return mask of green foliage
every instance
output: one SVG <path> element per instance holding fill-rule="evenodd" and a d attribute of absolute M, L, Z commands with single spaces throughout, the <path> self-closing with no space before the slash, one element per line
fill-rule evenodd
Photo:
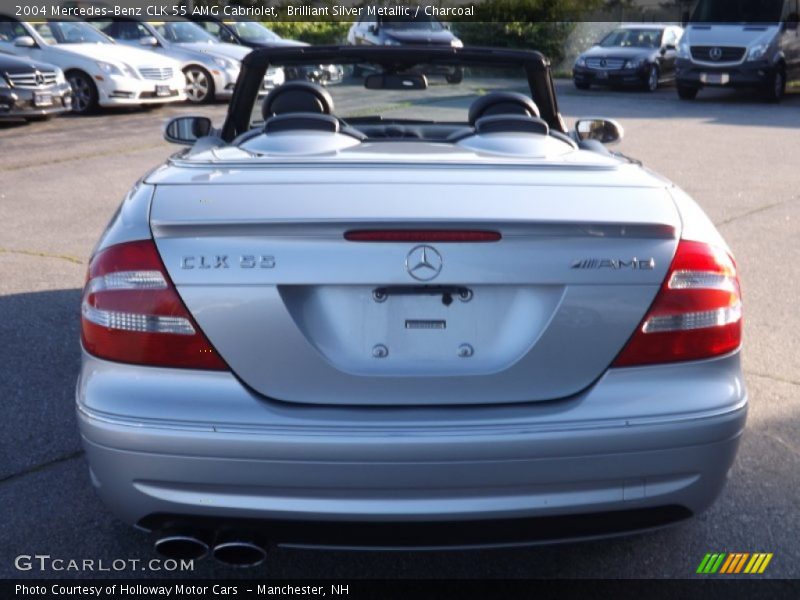
<path fill-rule="evenodd" d="M 483 46 L 502 47 L 537 50 L 541 52 L 550 59 L 552 63 L 558 63 L 564 58 L 564 46 L 567 38 L 574 29 L 574 23 L 566 22 L 540 22 L 536 23 L 516 21 L 517 22 L 465 22 L 453 24 L 454 31 L 465 44 L 471 46 Z"/>
<path fill-rule="evenodd" d="M 316 45 L 339 44 L 344 43 L 351 23 L 347 22 L 323 21 L 271 21 L 265 24 L 276 33 L 282 37 L 301 41 Z"/>
<path fill-rule="evenodd" d="M 579 21 L 590 11 L 602 6 L 605 0 L 482 0 L 475 4 L 478 14 L 485 22 L 453 22 L 452 26 L 456 34 L 468 45 L 533 49 L 541 51 L 556 64 L 564 58 L 564 43 L 574 27 L 574 22 Z M 266 24 L 282 37 L 303 41 L 312 44 L 337 44 L 345 42 L 350 22 L 337 22 L 330 18 L 322 21 L 274 21 Z M 319 6 L 331 5 L 335 0 L 318 0 L 314 3 L 307 0 L 294 0 L 295 5 L 303 4 Z M 448 1 L 441 1 L 440 5 L 447 5 Z"/>
<path fill-rule="evenodd" d="M 545 21 L 555 22 L 572 21 L 579 21 L 590 11 L 602 6 L 605 0 L 485 0 L 475 3 L 479 17 L 487 21 L 500 22 L 541 23 Z"/>

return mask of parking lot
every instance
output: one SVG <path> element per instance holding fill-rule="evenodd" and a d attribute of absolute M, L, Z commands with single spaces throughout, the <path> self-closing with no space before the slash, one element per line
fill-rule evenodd
<path fill-rule="evenodd" d="M 738 259 L 744 287 L 746 342 L 744 363 L 751 400 L 748 427 L 726 489 L 711 510 L 686 523 L 662 531 L 608 541 L 531 548 L 453 552 L 321 552 L 281 549 L 272 554 L 263 568 L 237 572 L 207 560 L 195 563 L 194 576 L 331 577 L 691 577 L 706 552 L 774 552 L 766 577 L 800 577 L 800 358 L 800 268 L 800 94 L 792 94 L 780 105 L 763 103 L 754 95 L 704 91 L 695 102 L 679 102 L 672 87 L 653 94 L 604 91 L 577 92 L 567 80 L 558 85 L 561 109 L 569 123 L 579 116 L 604 116 L 621 120 L 627 137 L 617 148 L 679 184 L 698 200 L 728 241 Z M 44 554 L 66 559 L 153 559 L 149 538 L 114 519 L 99 501 L 90 484 L 76 428 L 72 395 L 79 366 L 79 304 L 87 257 L 125 192 L 139 177 L 177 150 L 161 139 L 162 121 L 176 114 L 203 113 L 221 125 L 226 106 L 219 104 L 198 110 L 184 105 L 143 111 L 115 111 L 84 118 L 66 117 L 32 125 L 0 124 L 0 365 L 0 396 L 5 416 L 0 424 L 0 501 L 4 517 L 0 523 L 0 574 L 5 577 L 78 576 L 76 572 L 18 572 L 13 558 L 21 554 Z M 137 577 L 164 576 L 164 572 L 130 571 L 110 574 Z"/>

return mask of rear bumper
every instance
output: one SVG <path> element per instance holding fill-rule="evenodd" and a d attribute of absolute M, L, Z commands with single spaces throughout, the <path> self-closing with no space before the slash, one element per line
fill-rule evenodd
<path fill-rule="evenodd" d="M 679 85 L 698 88 L 709 87 L 752 88 L 759 88 L 768 85 L 774 72 L 774 66 L 765 61 L 753 61 L 731 66 L 708 66 L 700 65 L 686 59 L 679 59 L 676 63 L 676 80 Z"/>
<path fill-rule="evenodd" d="M 580 396 L 562 401 L 518 406 L 399 409 L 332 408 L 288 405 L 265 400 L 249 392 L 230 374 L 131 367 L 85 357 L 78 389 L 78 416 L 93 480 L 102 499 L 125 521 L 148 528 L 174 518 L 216 522 L 244 520 L 272 522 L 279 542 L 314 544 L 314 533 L 355 522 L 384 526 L 478 522 L 502 524 L 546 520 L 549 528 L 533 528 L 547 539 L 601 535 L 655 525 L 704 510 L 720 494 L 746 419 L 746 397 L 736 354 L 725 358 L 677 366 L 609 371 L 596 385 Z M 630 519 L 604 517 L 604 527 L 578 531 L 576 521 L 628 511 Z M 369 545 L 395 545 L 392 540 L 372 540 Z M 444 537 L 425 544 L 449 544 Z M 305 522 L 302 533 L 291 524 Z"/>

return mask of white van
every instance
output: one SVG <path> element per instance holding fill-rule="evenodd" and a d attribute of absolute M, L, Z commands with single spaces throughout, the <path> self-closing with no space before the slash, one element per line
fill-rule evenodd
<path fill-rule="evenodd" d="M 800 0 L 699 0 L 687 24 L 679 46 L 676 67 L 677 93 L 681 99 L 694 99 L 701 88 L 708 87 L 755 88 L 761 90 L 766 98 L 778 102 L 784 94 L 788 83 L 800 82 Z"/>

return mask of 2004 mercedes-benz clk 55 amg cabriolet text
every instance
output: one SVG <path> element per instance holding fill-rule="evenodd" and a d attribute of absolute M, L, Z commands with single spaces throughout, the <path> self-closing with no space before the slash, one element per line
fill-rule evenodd
<path fill-rule="evenodd" d="M 222 129 L 202 117 L 178 117 L 164 127 L 167 139 L 191 145 L 142 179 L 123 202 L 91 258 L 82 304 L 83 366 L 76 392 L 79 421 L 94 486 L 121 519 L 153 533 L 157 549 L 167 556 L 198 557 L 210 552 L 221 561 L 240 565 L 260 563 L 271 544 L 340 547 L 442 547 L 543 542 L 618 534 L 668 524 L 707 509 L 721 491 L 745 424 L 747 400 L 740 363 L 741 301 L 736 265 L 720 235 L 694 201 L 674 185 L 604 147 L 623 133 L 614 121 L 583 119 L 568 131 L 559 113 L 547 61 L 537 52 L 420 48 L 303 47 L 256 50 L 247 57 Z M 369 74 L 327 89 L 306 81 L 289 82 L 259 98 L 265 69 L 304 64 L 370 65 Z M 425 74 L 445 67 L 464 70 L 461 82 L 429 84 Z"/>

